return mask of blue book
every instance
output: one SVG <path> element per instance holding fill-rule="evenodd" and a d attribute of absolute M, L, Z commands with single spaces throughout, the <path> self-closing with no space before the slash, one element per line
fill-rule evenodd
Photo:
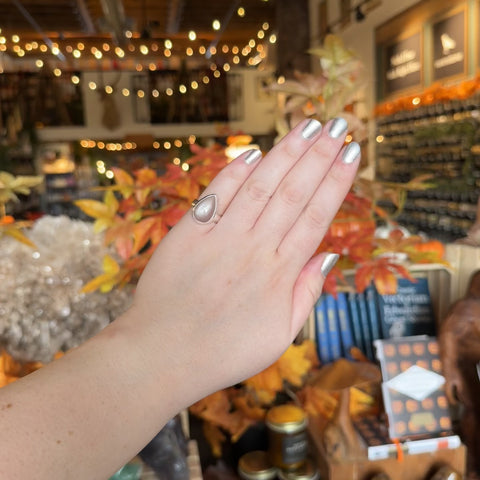
<path fill-rule="evenodd" d="M 326 364 L 330 362 L 331 358 L 329 344 L 326 304 L 324 294 L 317 301 L 314 308 L 315 322 L 315 330 L 317 349 L 318 356 L 322 364 Z"/>
<path fill-rule="evenodd" d="M 341 339 L 338 320 L 337 315 L 337 303 L 335 298 L 331 295 L 327 294 L 325 298 L 327 312 L 328 328 L 328 334 L 330 349 L 331 357 L 332 361 L 342 357 Z"/>
<path fill-rule="evenodd" d="M 377 292 L 373 285 L 370 285 L 364 292 L 366 299 L 368 316 L 369 320 L 370 329 L 372 337 L 372 342 L 378 339 L 383 338 L 380 323 L 378 308 Z"/>
<path fill-rule="evenodd" d="M 349 315 L 347 299 L 346 293 L 340 291 L 337 295 L 337 315 L 341 339 L 343 355 L 347 357 L 347 358 L 351 358 L 350 354 L 350 350 L 354 344 L 354 343 Z"/>
<path fill-rule="evenodd" d="M 364 293 L 357 293 L 356 296 L 359 314 L 361 328 L 364 342 L 365 350 L 365 354 L 370 360 L 374 361 L 374 356 L 372 340 L 372 335 L 370 329 L 367 307 L 366 297 Z"/>
<path fill-rule="evenodd" d="M 361 327 L 359 314 L 357 302 L 355 293 L 349 292 L 347 295 L 348 306 L 349 308 L 350 320 L 354 341 L 355 346 L 365 353 L 365 347 L 363 339 L 362 327 Z"/>
<path fill-rule="evenodd" d="M 427 277 L 416 278 L 416 283 L 404 278 L 398 278 L 397 293 L 393 295 L 378 295 L 379 311 L 383 338 L 393 338 L 426 334 L 424 335 L 435 336 L 435 319 L 429 289 Z"/>

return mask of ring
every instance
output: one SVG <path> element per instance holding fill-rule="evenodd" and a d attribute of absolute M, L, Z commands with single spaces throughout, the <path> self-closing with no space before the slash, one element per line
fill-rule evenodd
<path fill-rule="evenodd" d="M 216 194 L 210 194 L 199 199 L 195 199 L 192 203 L 192 215 L 194 219 L 197 223 L 203 224 L 207 224 L 211 222 L 215 223 L 219 220 L 214 221 L 217 214 L 217 209 L 218 203 Z"/>

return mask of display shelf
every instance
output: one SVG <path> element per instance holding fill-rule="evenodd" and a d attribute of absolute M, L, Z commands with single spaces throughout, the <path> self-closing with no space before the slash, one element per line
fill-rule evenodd
<path fill-rule="evenodd" d="M 480 96 L 477 94 L 465 100 L 455 100 L 423 106 L 409 110 L 399 111 L 389 116 L 382 116 L 377 119 L 376 179 L 385 182 L 407 182 L 419 175 L 431 175 L 429 181 L 436 185 L 432 189 L 412 191 L 408 192 L 404 207 L 397 219 L 400 223 L 415 232 L 423 232 L 430 236 L 447 242 L 464 237 L 476 218 L 476 206 L 480 188 L 480 157 L 478 145 L 480 144 Z M 384 200 L 379 205 L 388 210 L 394 211 L 393 204 Z"/>

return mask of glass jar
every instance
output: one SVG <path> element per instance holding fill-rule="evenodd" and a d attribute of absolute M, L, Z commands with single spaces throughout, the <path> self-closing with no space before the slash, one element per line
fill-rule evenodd
<path fill-rule="evenodd" d="M 241 478 L 247 480 L 273 480 L 277 478 L 277 469 L 273 467 L 266 452 L 258 450 L 244 454 L 239 460 L 238 467 L 238 472 Z"/>
<path fill-rule="evenodd" d="M 272 464 L 276 467 L 283 470 L 294 470 L 300 468 L 306 460 L 308 448 L 308 440 L 306 431 L 307 421 L 304 411 L 295 405 L 288 404 L 274 407 L 269 410 L 266 417 L 266 423 L 269 434 L 269 457 Z"/>
<path fill-rule="evenodd" d="M 318 469 L 315 463 L 311 459 L 307 459 L 302 466 L 298 469 L 294 471 L 283 471 L 279 472 L 279 480 L 319 480 L 320 476 Z"/>

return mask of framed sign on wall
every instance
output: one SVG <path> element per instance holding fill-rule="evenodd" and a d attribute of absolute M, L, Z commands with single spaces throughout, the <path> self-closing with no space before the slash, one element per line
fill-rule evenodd
<path fill-rule="evenodd" d="M 468 56 L 467 47 L 467 23 L 466 8 L 461 8 L 444 16 L 433 22 L 432 27 L 433 44 L 432 69 L 432 81 L 438 81 L 453 77 L 461 76 L 467 74 L 467 60 Z"/>
<path fill-rule="evenodd" d="M 422 32 L 418 31 L 405 38 L 400 39 L 382 47 L 383 53 L 383 67 L 382 72 L 383 94 L 387 96 L 406 90 L 413 88 L 421 88 L 423 80 L 422 64 L 423 66 L 422 41 Z"/>

